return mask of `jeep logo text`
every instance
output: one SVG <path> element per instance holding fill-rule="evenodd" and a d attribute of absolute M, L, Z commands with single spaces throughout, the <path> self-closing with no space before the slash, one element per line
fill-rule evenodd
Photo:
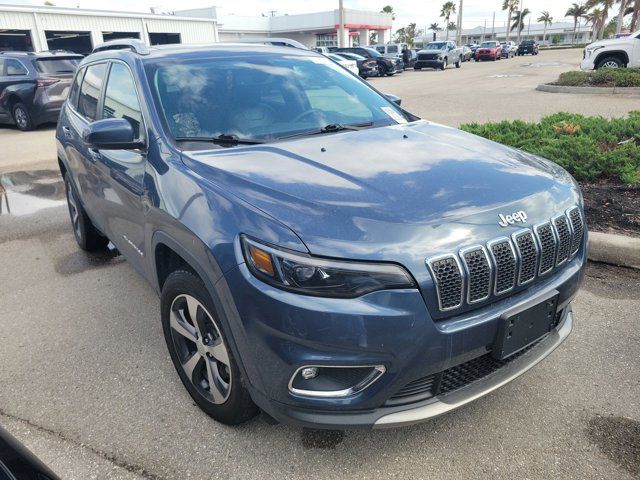
<path fill-rule="evenodd" d="M 501 214 L 498 215 L 501 220 L 497 223 L 502 227 L 506 227 L 512 225 L 516 222 L 525 223 L 528 217 L 524 211 L 518 211 L 511 214 L 505 216 Z"/>

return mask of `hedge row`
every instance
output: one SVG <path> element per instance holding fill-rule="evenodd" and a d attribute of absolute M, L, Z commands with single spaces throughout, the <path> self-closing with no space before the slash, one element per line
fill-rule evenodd
<path fill-rule="evenodd" d="M 626 118 L 608 119 L 601 117 L 589 117 L 577 114 L 560 113 L 545 117 L 538 123 L 529 123 L 522 121 L 505 121 L 497 123 L 477 124 L 467 124 L 460 127 L 464 130 L 507 145 L 512 146 L 554 161 L 569 171 L 578 181 L 587 182 L 599 180 L 620 181 L 627 184 L 640 184 L 640 111 L 632 111 Z"/>
<path fill-rule="evenodd" d="M 566 86 L 585 86 L 608 87 L 640 87 L 640 68 L 604 68 L 592 71 L 573 71 L 562 73 L 556 83 L 557 85 Z"/>

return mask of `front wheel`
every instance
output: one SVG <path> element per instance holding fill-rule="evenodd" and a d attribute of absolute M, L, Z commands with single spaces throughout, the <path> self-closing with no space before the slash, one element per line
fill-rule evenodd
<path fill-rule="evenodd" d="M 448 63 L 447 59 L 445 58 L 442 63 L 440 67 L 440 69 L 444 71 L 447 67 Z"/>
<path fill-rule="evenodd" d="M 383 64 L 379 66 L 379 76 L 383 77 L 387 75 L 387 69 L 386 65 Z"/>
<path fill-rule="evenodd" d="M 617 57 L 609 56 L 611 57 L 606 57 L 604 58 L 598 63 L 596 68 L 622 68 L 624 65 L 622 61 Z"/>
<path fill-rule="evenodd" d="M 163 286 L 161 296 L 161 318 L 165 338 L 172 361 L 185 387 L 193 399 L 202 410 L 217 421 L 225 424 L 236 425 L 247 421 L 259 412 L 243 382 L 240 371 L 229 347 L 228 337 L 216 313 L 205 285 L 199 277 L 189 271 L 179 270 L 170 274 Z"/>
<path fill-rule="evenodd" d="M 455 64 L 456 69 L 457 68 L 460 68 L 461 66 L 461 60 L 459 57 L 458 60 Z"/>
<path fill-rule="evenodd" d="M 89 218 L 76 193 L 68 174 L 68 172 L 64 177 L 68 208 L 75 238 L 77 243 L 82 250 L 89 251 L 93 251 L 104 250 L 110 241 L 98 231 Z"/>

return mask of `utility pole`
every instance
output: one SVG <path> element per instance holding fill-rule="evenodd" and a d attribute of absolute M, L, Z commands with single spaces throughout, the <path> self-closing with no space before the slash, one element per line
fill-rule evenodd
<path fill-rule="evenodd" d="M 527 37 L 530 37 L 530 29 L 531 21 L 531 17 L 529 17 L 528 26 Z"/>
<path fill-rule="evenodd" d="M 486 19 L 484 19 L 483 34 L 482 33 L 481 43 L 484 42 L 486 33 Z"/>
<path fill-rule="evenodd" d="M 344 43 L 345 30 L 344 29 L 344 9 L 343 0 L 339 0 L 339 16 L 338 39 L 338 46 L 343 49 L 346 45 Z"/>
<path fill-rule="evenodd" d="M 459 6 L 457 22 L 457 43 L 459 47 L 462 43 L 462 26 L 463 4 L 463 0 L 459 0 Z"/>
<path fill-rule="evenodd" d="M 491 36 L 491 40 L 495 40 L 494 35 L 495 37 L 495 14 L 496 16 L 495 9 L 493 13 L 492 29 Z M 486 20 L 485 21 L 486 23 Z"/>

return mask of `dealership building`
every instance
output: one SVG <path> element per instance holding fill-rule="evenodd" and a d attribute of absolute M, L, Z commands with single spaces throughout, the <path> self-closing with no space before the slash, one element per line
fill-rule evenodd
<path fill-rule="evenodd" d="M 252 16 L 219 15 L 215 7 L 160 13 L 136 13 L 40 6 L 0 5 L 0 51 L 12 50 L 27 51 L 64 50 L 87 54 L 98 44 L 106 41 L 124 38 L 137 38 L 150 45 L 182 43 L 187 44 L 199 44 L 253 37 L 286 37 L 296 40 L 309 47 L 338 45 L 339 10 L 296 15 Z M 390 41 L 392 21 L 390 14 L 345 9 L 344 14 L 344 43 L 350 45 L 365 45 L 369 43 L 370 35 L 374 32 L 379 43 Z"/>

